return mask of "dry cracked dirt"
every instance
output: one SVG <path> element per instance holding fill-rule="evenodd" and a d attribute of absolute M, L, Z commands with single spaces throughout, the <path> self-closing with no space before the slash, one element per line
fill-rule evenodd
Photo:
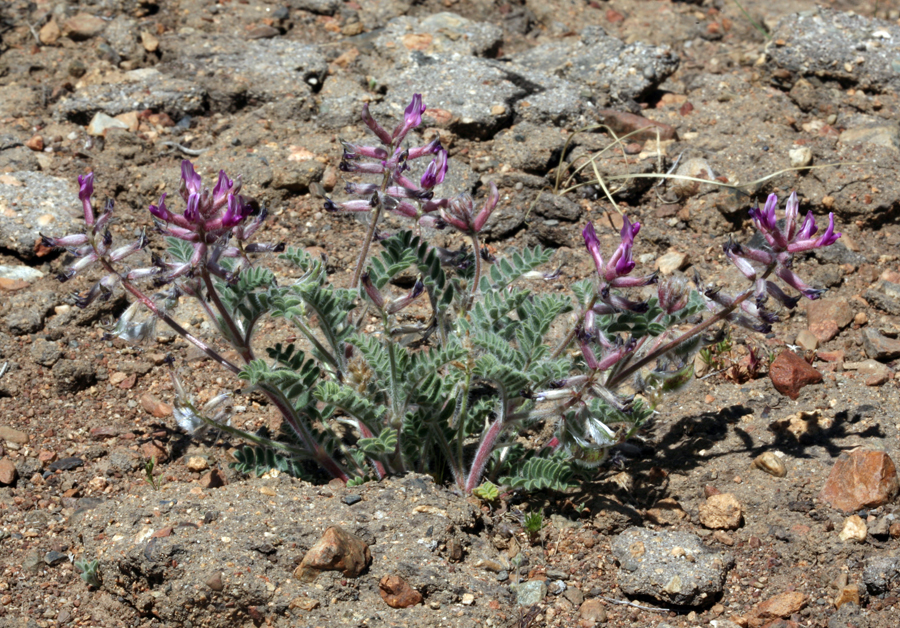
<path fill-rule="evenodd" d="M 0 366 L 0 626 L 450 626 L 769 627 L 887 628 L 900 625 L 900 508 L 896 500 L 900 396 L 895 375 L 900 354 L 900 123 L 900 2 L 892 1 L 554 0 L 105 0 L 60 2 L 7 0 L 0 8 Z M 831 211 L 843 236 L 836 246 L 800 258 L 795 269 L 827 295 L 788 312 L 767 336 L 736 331 L 713 365 L 579 489 L 567 493 L 505 494 L 493 504 L 480 502 L 420 475 L 355 486 L 306 484 L 283 475 L 244 477 L 227 466 L 236 441 L 189 440 L 171 417 L 172 386 L 162 361 L 170 353 L 188 373 L 198 401 L 242 387 L 169 332 L 140 347 L 105 339 L 100 320 L 123 311 L 124 297 L 79 310 L 72 297 L 98 276 L 55 281 L 70 258 L 41 246 L 39 232 L 61 235 L 79 227 L 76 176 L 95 172 L 97 200 L 115 199 L 118 215 L 112 235 L 125 240 L 148 224 L 147 206 L 177 187 L 180 161 L 188 156 L 206 177 L 221 169 L 242 174 L 246 192 L 271 211 L 264 236 L 325 253 L 334 282 L 348 283 L 365 224 L 350 217 L 326 214 L 310 189 L 317 184 L 341 197 L 340 142 L 366 138 L 358 113 L 365 102 L 378 117 L 395 119 L 414 92 L 428 105 L 420 140 L 439 136 L 453 158 L 444 191 L 483 194 L 487 181 L 497 182 L 503 198 L 487 229 L 495 254 L 535 244 L 552 247 L 563 274 L 543 288 L 558 291 L 593 272 L 579 233 L 592 220 L 606 248 L 614 244 L 620 215 L 594 177 L 603 177 L 619 210 L 644 223 L 636 248 L 639 271 L 683 274 L 726 286 L 741 282 L 721 249 L 728 237 L 744 243 L 754 235 L 746 212 L 754 200 L 794 191 L 820 222 Z M 252 396 L 236 398 L 239 428 L 277 427 L 277 413 Z M 175 314 L 201 338 L 211 330 L 201 313 L 183 304 Z M 340 569 L 318 571 L 311 556 L 334 550 Z M 524 516 L 540 511 L 545 525 L 536 536 L 525 533 Z M 627 177 L 670 171 L 709 182 Z M 97 559 L 93 586 L 74 566 Z M 439 233 L 435 242 L 458 248 L 462 237 Z M 273 257 L 262 261 L 286 277 L 290 271 Z M 144 464 L 155 457 L 154 483 L 147 482 Z M 279 339 L 271 324 L 262 339 Z"/>

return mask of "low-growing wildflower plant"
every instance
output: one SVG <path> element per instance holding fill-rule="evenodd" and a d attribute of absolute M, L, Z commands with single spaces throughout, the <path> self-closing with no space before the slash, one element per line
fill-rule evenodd
<path fill-rule="evenodd" d="M 571 285 L 572 297 L 528 290 L 527 281 L 555 280 L 560 272 L 538 272 L 553 253 L 538 247 L 495 261 L 481 245 L 480 235 L 501 198 L 491 183 L 478 203 L 470 195 L 443 199 L 435 191 L 448 174 L 448 151 L 437 141 L 410 147 L 410 133 L 420 125 L 426 105 L 416 94 L 396 128 L 390 133 L 363 108 L 362 119 L 377 141 L 373 146 L 343 142 L 342 171 L 376 178 L 372 183 L 350 182 L 347 201 L 324 200 L 326 210 L 366 215 L 369 224 L 350 287 L 331 285 L 323 262 L 300 249 L 250 242 L 267 215 L 240 195 L 241 181 L 221 173 L 210 191 L 188 161 L 183 161 L 180 193 L 185 209 L 173 212 L 165 195 L 149 209 L 168 245 L 165 258 L 152 254 L 150 264 L 132 268 L 129 262 L 149 244 L 146 236 L 114 249 L 108 227 L 114 210 L 111 202 L 98 217 L 93 208 L 93 174 L 78 178 L 87 231 L 60 238 L 45 238 L 45 244 L 69 249 L 77 260 L 60 277 L 63 281 L 99 265 L 102 277 L 76 302 L 83 307 L 122 288 L 136 299 L 109 332 L 132 342 L 154 337 L 157 322 L 164 323 L 267 398 L 283 416 L 283 431 L 273 438 L 231 426 L 232 399 L 221 394 L 199 409 L 175 372 L 176 416 L 181 427 L 196 435 L 209 426 L 254 443 L 237 453 L 237 468 L 260 473 L 273 468 L 309 478 L 323 473 L 353 483 L 414 470 L 450 480 L 468 493 L 495 482 L 509 489 L 565 488 L 580 474 L 602 463 L 615 445 L 634 435 L 668 393 L 680 390 L 693 378 L 694 355 L 708 339 L 702 333 L 723 320 L 764 332 L 779 318 L 767 305 L 769 298 L 790 309 L 800 300 L 783 291 L 776 278 L 811 300 L 821 296 L 792 271 L 793 255 L 835 243 L 833 215 L 820 236 L 811 213 L 800 223 L 796 193 L 789 196 L 783 227 L 776 221 L 777 196 L 749 212 L 754 225 L 764 236 L 768 248 L 754 249 L 729 241 L 724 252 L 753 285 L 735 295 L 678 277 L 634 276 L 633 248 L 642 225 L 624 217 L 617 247 L 607 259 L 592 223 L 583 228 L 583 238 L 597 273 Z M 231 361 L 208 340 L 193 336 L 169 314 L 181 296 L 197 299 L 219 337 L 241 360 Z M 253 333 L 265 316 L 283 319 L 303 343 L 257 347 Z M 272 272 L 254 262 L 254 253 L 275 252 L 299 269 L 299 278 L 280 286 Z M 420 236 L 423 227 L 456 230 L 472 243 L 455 251 L 431 245 Z M 377 227 L 385 211 L 411 220 L 414 228 L 383 238 Z M 554 426 L 552 438 L 528 448 L 519 436 L 539 424 Z M 412 175 L 411 161 L 429 160 L 418 177 Z M 641 301 L 626 292 L 654 290 L 655 296 Z M 378 239 L 382 250 L 370 258 L 368 249 Z M 623 384 L 630 384 L 638 395 L 622 394 Z"/>

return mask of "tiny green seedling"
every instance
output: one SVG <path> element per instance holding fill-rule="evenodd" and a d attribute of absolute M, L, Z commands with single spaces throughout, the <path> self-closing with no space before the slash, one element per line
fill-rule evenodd
<path fill-rule="evenodd" d="M 544 522 L 542 514 L 539 512 L 532 512 L 526 514 L 524 519 L 523 526 L 530 539 L 535 540 L 540 533 L 544 526 Z"/>
<path fill-rule="evenodd" d="M 496 485 L 489 481 L 486 481 L 476 488 L 473 492 L 474 495 L 480 499 L 487 502 L 495 502 L 499 497 L 499 489 Z"/>
<path fill-rule="evenodd" d="M 153 471 L 156 463 L 155 456 L 145 463 L 144 467 L 147 480 L 155 490 L 159 490 L 159 480 L 153 475 Z"/>
<path fill-rule="evenodd" d="M 84 559 L 74 561 L 74 565 L 83 581 L 94 588 L 100 588 L 100 580 L 98 572 L 99 560 L 93 560 L 89 561 Z"/>

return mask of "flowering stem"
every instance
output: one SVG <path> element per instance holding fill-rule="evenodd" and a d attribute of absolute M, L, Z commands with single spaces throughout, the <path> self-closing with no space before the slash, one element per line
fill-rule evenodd
<path fill-rule="evenodd" d="M 202 341 L 194 336 L 167 314 L 158 308 L 154 302 L 141 291 L 122 277 L 121 282 L 124 288 L 136 298 L 156 316 L 165 323 L 173 330 L 195 346 L 209 357 L 235 374 L 240 374 L 241 368 L 232 363 Z M 110 272 L 115 273 L 114 269 L 103 259 L 103 266 Z"/>
<path fill-rule="evenodd" d="M 749 289 L 735 298 L 729 306 L 724 307 L 714 315 L 695 326 L 680 336 L 661 346 L 652 351 L 639 360 L 619 372 L 607 382 L 607 387 L 613 389 L 642 368 L 683 343 L 709 328 L 726 317 L 733 312 L 748 298 L 756 291 Z M 765 278 L 773 270 L 769 268 L 762 277 Z"/>
<path fill-rule="evenodd" d="M 374 237 L 376 227 L 381 211 L 381 205 L 379 204 L 373 210 L 371 216 L 371 222 L 367 231 L 351 283 L 350 288 L 355 289 L 358 287 L 359 283 L 371 243 Z"/>
<path fill-rule="evenodd" d="M 558 358 L 574 339 L 578 330 L 578 325 L 576 324 L 550 354 L 550 359 L 554 359 Z M 586 313 L 594 307 L 598 296 L 595 294 L 587 305 L 584 310 L 579 316 L 578 320 L 582 320 Z"/>
<path fill-rule="evenodd" d="M 472 281 L 472 285 L 470 294 L 465 305 L 465 311 L 467 311 L 473 306 L 481 274 L 481 249 L 477 231 L 473 229 L 470 235 L 472 241 L 474 257 L 474 273 Z"/>
<path fill-rule="evenodd" d="M 205 265 L 202 269 L 202 274 L 203 280 L 207 288 L 207 294 L 215 306 L 228 330 L 229 334 L 233 338 L 232 343 L 239 352 L 243 360 L 247 363 L 251 362 L 254 358 L 252 350 L 245 340 L 241 331 L 232 317 L 223 304 L 209 273 Z"/>
<path fill-rule="evenodd" d="M 501 398 L 499 410 L 500 415 L 490 426 L 485 433 L 476 451 L 464 489 L 466 493 L 471 493 L 479 484 L 496 443 L 506 424 L 508 413 L 506 392 L 501 387 L 500 394 Z"/>
<path fill-rule="evenodd" d="M 468 407 L 468 399 L 472 376 L 472 371 L 468 367 L 465 382 L 461 387 L 459 391 L 455 412 L 451 422 L 451 426 L 455 426 L 457 430 L 456 441 L 457 450 L 455 460 L 455 464 L 451 462 L 451 468 L 457 468 L 461 471 L 464 465 L 465 418 Z M 462 481 L 461 472 L 459 477 L 454 469 L 454 476 L 458 483 Z"/>

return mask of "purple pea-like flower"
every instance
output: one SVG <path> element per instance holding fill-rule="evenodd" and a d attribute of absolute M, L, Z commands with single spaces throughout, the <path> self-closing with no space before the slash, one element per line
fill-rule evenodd
<path fill-rule="evenodd" d="M 635 268 L 635 263 L 632 259 L 632 249 L 634 241 L 634 237 L 640 230 L 641 226 L 639 222 L 632 223 L 628 220 L 627 216 L 623 216 L 623 225 L 620 233 L 621 237 L 621 241 L 619 246 L 611 258 L 606 270 L 606 279 L 611 282 L 616 278 L 629 274 Z"/>
<path fill-rule="evenodd" d="M 436 155 L 432 161 L 428 166 L 422 176 L 420 182 L 422 188 L 430 189 L 443 182 L 448 169 L 448 152 L 442 148 Z"/>
<path fill-rule="evenodd" d="M 149 205 L 148 209 L 153 216 L 165 222 L 171 221 L 171 216 L 165 205 L 166 193 L 163 193 L 160 198 L 159 205 Z"/>
<path fill-rule="evenodd" d="M 423 102 L 421 94 L 414 94 L 410 103 L 405 110 L 403 120 L 394 130 L 391 140 L 394 145 L 399 145 L 410 130 L 420 125 L 422 120 L 422 114 L 426 111 L 426 107 Z"/>
<path fill-rule="evenodd" d="M 195 172 L 193 165 L 189 160 L 183 160 L 181 165 L 182 175 L 181 193 L 186 202 L 190 194 L 198 194 L 201 192 L 202 180 L 199 174 Z"/>
<path fill-rule="evenodd" d="M 391 135 L 376 121 L 372 117 L 369 111 L 368 103 L 364 103 L 361 116 L 363 121 L 366 125 L 384 145 L 391 145 L 392 141 Z"/>
<path fill-rule="evenodd" d="M 600 241 L 596 234 L 593 224 L 589 222 L 585 227 L 582 234 L 587 248 L 592 257 L 599 277 L 604 282 L 610 287 L 618 288 L 639 287 L 655 283 L 656 279 L 655 274 L 644 277 L 630 277 L 626 276 L 635 268 L 635 263 L 632 258 L 632 249 L 635 235 L 639 232 L 641 226 L 638 222 L 632 223 L 624 216 L 624 220 L 620 234 L 621 240 L 619 246 L 607 264 L 605 263 L 600 249 Z"/>
<path fill-rule="evenodd" d="M 83 176 L 78 176 L 79 190 L 79 198 L 83 204 L 83 208 L 86 225 L 89 227 L 94 227 L 94 214 L 91 202 L 91 198 L 93 194 L 93 183 L 94 177 L 93 172 Z"/>

